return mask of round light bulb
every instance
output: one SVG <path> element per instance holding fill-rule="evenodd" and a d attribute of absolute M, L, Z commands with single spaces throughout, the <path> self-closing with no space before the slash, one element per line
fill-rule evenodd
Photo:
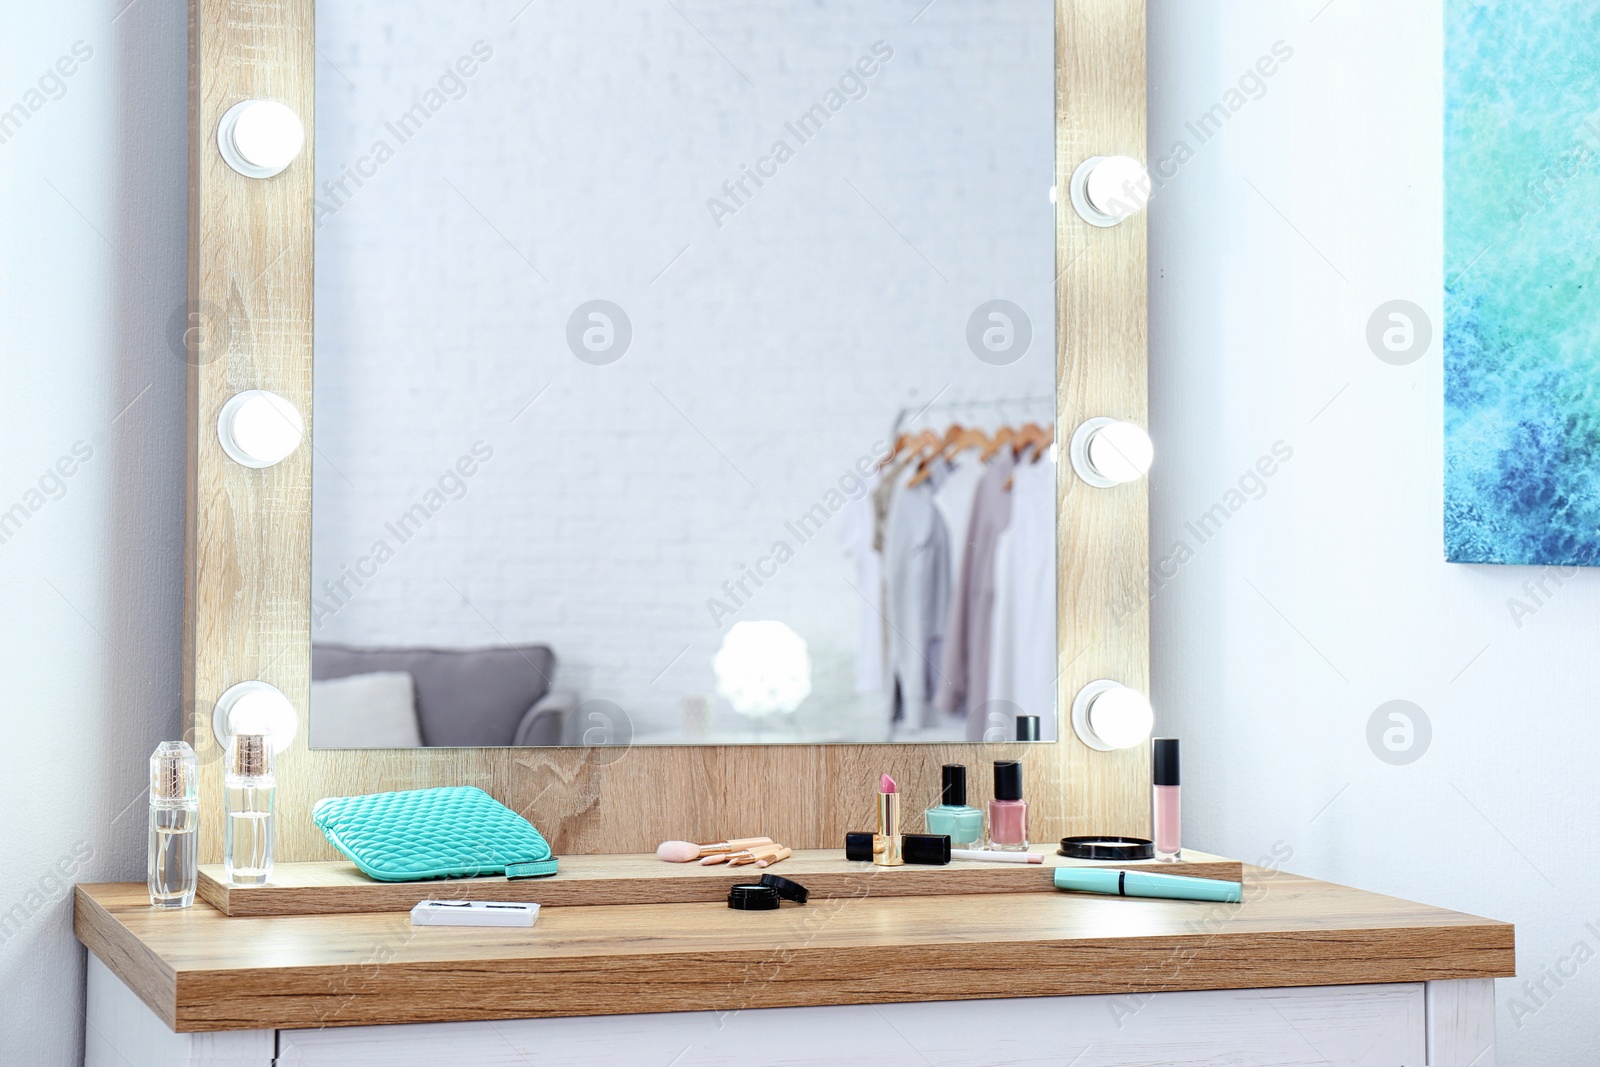
<path fill-rule="evenodd" d="M 1113 749 L 1130 748 L 1147 739 L 1153 728 L 1153 710 L 1149 702 L 1143 695 L 1128 687 L 1120 687 L 1104 693 L 1094 699 L 1089 710 L 1089 724 L 1096 736 Z"/>
<path fill-rule="evenodd" d="M 1098 227 L 1112 227 L 1145 208 L 1151 195 L 1152 183 L 1147 170 L 1138 160 L 1125 156 L 1096 156 L 1083 161 L 1074 171 L 1069 187 L 1073 206 L 1084 220 Z"/>
<path fill-rule="evenodd" d="M 1147 473 L 1153 461 L 1153 445 L 1147 433 L 1137 424 L 1102 416 L 1090 419 L 1078 426 L 1070 439 L 1069 452 L 1072 467 L 1082 480 L 1098 488 L 1107 488 L 1139 480 Z"/>
<path fill-rule="evenodd" d="M 1104 214 L 1123 220 L 1143 209 L 1149 200 L 1149 180 L 1144 167 L 1137 160 L 1124 156 L 1105 157 L 1091 170 L 1086 180 L 1086 194 L 1091 204 Z"/>
<path fill-rule="evenodd" d="M 296 159 L 304 147 L 305 133 L 303 125 L 293 110 L 278 101 L 248 100 L 235 105 L 225 113 L 218 127 L 218 146 L 225 160 L 238 172 L 254 178 L 267 178 L 282 172 Z"/>
<path fill-rule="evenodd" d="M 1140 744 L 1150 736 L 1154 723 L 1153 709 L 1144 694 L 1111 679 L 1099 679 L 1086 684 L 1074 697 L 1071 709 L 1071 715 L 1074 731 L 1085 745 L 1100 752 L 1129 748 Z"/>
<path fill-rule="evenodd" d="M 276 464 L 294 452 L 304 436 L 303 422 L 294 404 L 279 395 L 263 390 L 250 390 L 236 395 L 227 402 L 219 415 L 218 436 L 224 451 L 237 462 L 250 468 L 264 468 Z"/>
<path fill-rule="evenodd" d="M 219 745 L 225 749 L 232 737 L 239 734 L 260 733 L 270 735 L 274 752 L 283 752 L 295 738 L 298 728 L 298 717 L 291 701 L 276 687 L 258 679 L 236 684 L 225 691 L 215 704 L 212 715 L 214 735 Z"/>
<path fill-rule="evenodd" d="M 1087 458 L 1092 467 L 1105 478 L 1117 484 L 1132 482 L 1146 476 L 1153 460 L 1153 443 L 1142 428 L 1133 423 L 1117 421 L 1101 428 L 1090 437 L 1087 447 Z"/>

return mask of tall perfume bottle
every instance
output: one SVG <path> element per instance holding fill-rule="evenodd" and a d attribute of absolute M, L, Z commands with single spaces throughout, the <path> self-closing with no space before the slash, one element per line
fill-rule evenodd
<path fill-rule="evenodd" d="M 224 830 L 224 860 L 226 877 L 230 885 L 263 885 L 270 879 L 273 863 L 275 777 L 273 771 L 273 751 L 269 734 L 237 734 L 230 740 L 225 769 L 226 820 Z"/>
<path fill-rule="evenodd" d="M 949 836 L 952 849 L 978 849 L 983 847 L 984 812 L 967 804 L 967 768 L 963 765 L 944 765 L 942 769 L 942 788 L 941 803 L 925 812 L 926 829 L 928 834 Z"/>
<path fill-rule="evenodd" d="M 1153 742 L 1152 833 L 1155 859 L 1171 862 L 1179 859 L 1181 851 L 1181 820 L 1179 754 L 1179 740 L 1174 738 L 1155 738 Z"/>
<path fill-rule="evenodd" d="M 161 743 L 150 756 L 149 825 L 147 880 L 151 907 L 182 908 L 193 906 L 197 884 L 197 836 L 199 813 L 197 757 L 192 747 L 183 741 Z"/>
<path fill-rule="evenodd" d="M 990 848 L 1003 851 L 1027 851 L 1027 803 L 1023 798 L 1021 762 L 1014 760 L 1001 760 L 994 763 L 994 797 L 989 803 L 989 830 Z"/>

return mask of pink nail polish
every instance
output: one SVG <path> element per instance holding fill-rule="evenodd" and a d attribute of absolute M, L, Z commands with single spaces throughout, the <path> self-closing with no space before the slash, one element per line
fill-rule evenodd
<path fill-rule="evenodd" d="M 1152 832 L 1155 858 L 1165 861 L 1177 861 L 1181 851 L 1181 822 L 1179 758 L 1179 741 L 1175 738 L 1158 738 L 1153 740 Z"/>
<path fill-rule="evenodd" d="M 1022 765 L 1017 760 L 1002 760 L 994 762 L 994 798 L 988 804 L 990 849 L 1006 851 L 1025 851 L 1027 847 L 1027 803 L 1022 797 Z"/>

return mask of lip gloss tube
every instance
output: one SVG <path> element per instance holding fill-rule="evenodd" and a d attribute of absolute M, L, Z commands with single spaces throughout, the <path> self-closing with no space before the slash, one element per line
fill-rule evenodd
<path fill-rule="evenodd" d="M 1181 851 L 1181 818 L 1179 760 L 1179 741 L 1175 738 L 1156 738 L 1153 742 L 1152 831 L 1155 859 L 1172 863 L 1179 859 Z"/>

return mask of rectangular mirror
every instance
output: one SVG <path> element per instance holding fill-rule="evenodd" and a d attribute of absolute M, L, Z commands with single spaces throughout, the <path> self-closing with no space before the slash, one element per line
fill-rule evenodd
<path fill-rule="evenodd" d="M 1037 740 L 1057 739 L 1057 671 L 1074 656 L 1057 645 L 1056 5 L 1050 0 L 606 0 L 394 5 L 348 0 L 315 6 L 314 437 L 311 537 L 311 748 L 377 748 L 1011 740 L 1037 723 Z"/>

